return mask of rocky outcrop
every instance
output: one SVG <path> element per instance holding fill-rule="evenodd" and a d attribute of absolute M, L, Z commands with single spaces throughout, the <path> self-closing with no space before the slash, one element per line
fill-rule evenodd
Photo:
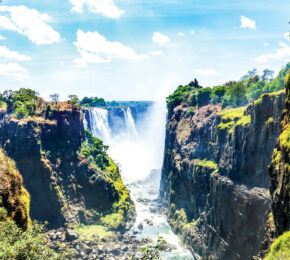
<path fill-rule="evenodd" d="M 30 200 L 29 195 L 25 188 L 23 186 L 23 182 L 22 177 L 16 168 L 14 162 L 9 158 L 7 156 L 4 151 L 0 148 L 0 222 L 5 221 L 9 219 L 14 220 L 16 224 L 25 231 L 30 223 L 29 212 L 29 204 Z"/>
<path fill-rule="evenodd" d="M 58 227 L 68 223 L 72 225 L 82 223 L 88 224 L 97 222 L 102 217 L 118 209 L 113 207 L 114 202 L 117 205 L 123 194 L 118 192 L 112 179 L 104 172 L 98 170 L 94 167 L 79 153 L 82 141 L 84 140 L 84 131 L 80 111 L 76 109 L 68 109 L 64 108 L 53 112 L 50 120 L 39 118 L 17 120 L 8 115 L 2 119 L 0 127 L 0 139 L 2 146 L 10 157 L 16 162 L 16 165 L 23 177 L 24 184 L 31 196 L 31 218 L 43 221 L 48 221 L 50 227 Z M 134 211 L 134 206 L 129 196 L 126 201 L 128 206 L 123 211 L 125 218 L 131 219 Z M 116 174 L 120 176 L 118 170 Z"/>
<path fill-rule="evenodd" d="M 281 115 L 284 108 L 285 91 L 281 91 L 276 93 L 266 94 L 253 103 L 245 107 L 221 110 L 220 105 L 207 105 L 193 111 L 187 104 L 183 103 L 175 108 L 167 123 L 165 152 L 160 191 L 160 197 L 169 203 L 169 214 L 168 218 L 174 230 L 180 234 L 184 243 L 188 246 L 198 259 L 202 257 L 212 259 L 250 259 L 259 252 L 265 233 L 265 226 L 270 210 L 270 197 L 267 191 L 270 184 L 270 179 L 268 173 L 268 166 L 271 162 L 271 158 L 280 130 Z"/>
<path fill-rule="evenodd" d="M 286 97 L 286 109 L 284 109 L 281 133 L 279 137 L 273 153 L 272 162 L 269 168 L 269 172 L 271 181 L 270 189 L 272 210 L 267 227 L 268 228 L 263 250 L 260 255 L 263 256 L 270 251 L 267 259 L 283 259 L 289 257 L 289 249 L 290 211 L 290 185 L 289 187 L 290 179 L 290 114 L 290 73 L 285 77 Z M 270 246 L 272 242 L 274 242 L 270 250 Z"/>

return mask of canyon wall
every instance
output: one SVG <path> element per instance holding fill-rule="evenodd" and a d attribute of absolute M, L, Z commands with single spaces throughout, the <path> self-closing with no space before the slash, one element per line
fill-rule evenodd
<path fill-rule="evenodd" d="M 107 215 L 117 214 L 121 209 L 123 215 L 118 217 L 118 225 L 114 228 L 121 228 L 125 226 L 127 220 L 132 220 L 134 213 L 134 206 L 127 191 L 122 182 L 117 166 L 111 161 L 111 168 L 104 171 L 99 170 L 90 163 L 79 151 L 84 140 L 84 133 L 82 115 L 78 109 L 61 109 L 52 111 L 49 121 L 43 118 L 26 118 L 18 120 L 9 115 L 3 114 L 0 123 L 0 141 L 3 148 L 14 161 L 23 178 L 24 184 L 31 197 L 31 207 L 30 212 L 31 218 L 41 221 L 48 221 L 50 227 L 57 227 L 65 225 L 71 225 L 99 223 Z"/>
<path fill-rule="evenodd" d="M 193 253 L 197 259 L 250 259 L 260 251 L 265 234 L 265 229 L 271 207 L 268 189 L 270 185 L 270 178 L 268 172 L 268 166 L 271 162 L 272 154 L 281 129 L 282 112 L 285 106 L 285 90 L 275 93 L 265 94 L 253 103 L 244 107 L 222 110 L 220 105 L 207 105 L 193 110 L 185 101 L 175 107 L 168 120 L 166 134 L 165 154 L 163 166 L 160 193 L 160 198 L 167 202 L 169 207 L 168 220 L 175 231 L 181 235 L 183 241 Z"/>

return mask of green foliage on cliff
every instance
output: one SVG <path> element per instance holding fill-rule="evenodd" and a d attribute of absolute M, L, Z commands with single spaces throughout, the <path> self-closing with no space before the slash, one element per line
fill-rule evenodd
<path fill-rule="evenodd" d="M 96 240 L 95 236 L 97 236 L 99 239 L 112 237 L 113 236 L 113 232 L 109 231 L 108 230 L 106 227 L 99 225 L 79 225 L 81 226 L 76 226 L 74 229 L 75 231 L 79 236 L 81 240 L 85 239 L 86 240 L 92 241 Z"/>
<path fill-rule="evenodd" d="M 43 233 L 44 226 L 34 222 L 30 225 L 26 231 L 24 231 L 16 225 L 14 221 L 9 220 L 7 221 L 0 221 L 0 259 L 7 260 L 13 259 L 17 260 L 28 259 L 34 260 L 39 259 L 63 259 L 62 256 L 58 255 L 47 246 L 47 242 Z"/>
<path fill-rule="evenodd" d="M 104 107 L 106 106 L 106 102 L 103 98 L 93 97 L 85 97 L 80 101 L 80 105 L 86 107 Z M 117 105 L 118 105 L 117 101 L 116 103 L 113 103 L 112 106 Z"/>
<path fill-rule="evenodd" d="M 117 230 L 123 225 L 125 224 L 125 218 L 128 216 L 133 215 L 134 210 L 134 206 L 129 194 L 129 192 L 123 182 L 117 165 L 113 161 L 112 159 L 108 157 L 109 164 L 106 168 L 105 172 L 107 177 L 113 184 L 117 192 L 118 192 L 119 198 L 113 205 L 111 213 L 101 218 L 101 223 L 111 229 Z"/>
<path fill-rule="evenodd" d="M 199 107 L 209 104 L 209 103 L 211 99 L 211 88 L 209 87 L 205 88 L 203 88 L 199 89 L 196 95 L 196 98 L 198 107 Z"/>
<path fill-rule="evenodd" d="M 167 98 L 167 103 L 169 118 L 174 108 L 183 102 L 190 107 L 198 106 L 199 107 L 209 104 L 222 104 L 222 108 L 231 107 L 238 107 L 243 106 L 259 98 L 262 94 L 275 92 L 284 89 L 284 78 L 290 68 L 290 61 L 279 73 L 275 79 L 271 79 L 272 72 L 268 70 L 264 70 L 262 76 L 259 76 L 256 69 L 252 70 L 239 81 L 232 81 L 228 82 L 223 85 L 214 86 L 213 88 L 203 88 L 197 84 L 189 84 L 185 86 L 179 86 L 175 92 Z"/>
<path fill-rule="evenodd" d="M 8 157 L 1 148 L 0 150 L 0 210 L 1 212 L 0 221 L 10 220 L 14 220 L 20 228 L 21 227 L 25 231 L 31 222 L 29 216 L 30 196 L 26 190 L 23 186 L 22 181 L 22 177 L 15 167 L 15 162 Z"/>
<path fill-rule="evenodd" d="M 203 159 L 205 160 L 199 160 L 197 159 L 193 162 L 195 162 L 195 165 L 204 167 L 212 169 L 217 169 L 218 167 L 218 165 L 214 162 L 209 160 Z"/>
<path fill-rule="evenodd" d="M 249 125 L 251 122 L 251 116 L 245 114 L 246 109 L 246 105 L 242 107 L 234 108 L 222 110 L 218 115 L 221 117 L 221 122 L 218 126 L 218 130 L 222 131 L 225 130 L 230 132 L 228 133 L 233 133 L 234 129 L 237 125 L 240 125 L 244 127 Z"/>
<path fill-rule="evenodd" d="M 87 159 L 90 162 L 98 168 L 102 170 L 104 170 L 109 164 L 107 153 L 108 146 L 104 145 L 102 140 L 101 140 L 96 137 L 95 138 L 87 128 L 85 132 L 86 141 L 82 143 L 81 152 Z"/>
<path fill-rule="evenodd" d="M 111 231 L 112 229 L 116 230 L 125 224 L 125 218 L 133 214 L 134 210 L 134 205 L 130 197 L 129 192 L 123 183 L 118 167 L 113 161 L 107 154 L 108 146 L 104 145 L 101 140 L 93 136 L 89 130 L 85 130 L 86 141 L 82 143 L 81 154 L 83 154 L 87 159 L 90 162 L 100 170 L 101 170 L 107 180 L 112 183 L 116 190 L 118 194 L 118 200 L 114 202 L 111 211 L 106 213 L 100 219 L 99 224 L 108 227 Z"/>
<path fill-rule="evenodd" d="M 266 257 L 265 260 L 279 260 L 290 259 L 290 231 L 286 232 L 275 240 L 275 242 L 271 245 L 271 249 L 269 253 Z"/>

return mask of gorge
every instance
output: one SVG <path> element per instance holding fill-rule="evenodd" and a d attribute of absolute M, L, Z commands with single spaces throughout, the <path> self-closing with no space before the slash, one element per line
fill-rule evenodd
<path fill-rule="evenodd" d="M 15 251 L 15 255 L 28 251 L 37 257 L 57 259 L 54 254 L 64 259 L 150 259 L 152 253 L 169 260 L 178 259 L 278 259 L 270 256 L 275 254 L 282 259 L 288 259 L 289 247 L 289 112 L 290 78 L 286 66 L 276 79 L 266 84 L 273 84 L 273 91 L 268 91 L 252 100 L 246 100 L 244 96 L 232 100 L 231 90 L 250 83 L 252 78 L 226 86 L 217 86 L 212 89 L 199 86 L 197 81 L 184 86 L 179 86 L 175 92 L 167 98 L 167 109 L 165 102 L 126 102 L 118 105 L 98 107 L 80 106 L 72 101 L 59 103 L 45 102 L 28 89 L 20 89 L 4 99 L 6 103 L 0 114 L 0 179 L 0 228 L 7 233 L 13 222 L 23 233 L 20 238 L 25 237 L 36 224 L 33 220 L 47 222 L 43 243 L 48 243 L 48 249 L 38 251 L 31 248 L 29 239 L 25 242 L 26 250 L 17 248 L 17 243 L 0 244 L 0 258 L 11 259 L 10 251 Z M 33 115 L 26 116 L 20 113 L 29 95 L 38 103 Z M 164 240 L 159 247 L 160 235 Z M 13 250 L 2 250 L 11 246 Z M 14 97 L 17 101 L 9 103 Z"/>

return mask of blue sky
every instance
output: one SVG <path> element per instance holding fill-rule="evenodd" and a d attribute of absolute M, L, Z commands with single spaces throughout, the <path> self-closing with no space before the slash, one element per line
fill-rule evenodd
<path fill-rule="evenodd" d="M 182 1 L 172 0 L 121 0 L 117 1 L 109 0 L 37 0 L 15 1 L 3 0 L 0 7 L 0 90 L 27 87 L 35 89 L 48 99 L 50 93 L 59 93 L 64 100 L 68 94 L 76 94 L 80 96 L 94 96 L 103 97 L 108 100 L 149 100 L 166 95 L 180 84 L 185 84 L 196 77 L 203 86 L 211 86 L 238 79 L 250 69 L 256 68 L 260 71 L 266 67 L 278 71 L 290 60 L 290 42 L 287 38 L 290 5 L 288 0 L 241 1 L 203 0 Z"/>

